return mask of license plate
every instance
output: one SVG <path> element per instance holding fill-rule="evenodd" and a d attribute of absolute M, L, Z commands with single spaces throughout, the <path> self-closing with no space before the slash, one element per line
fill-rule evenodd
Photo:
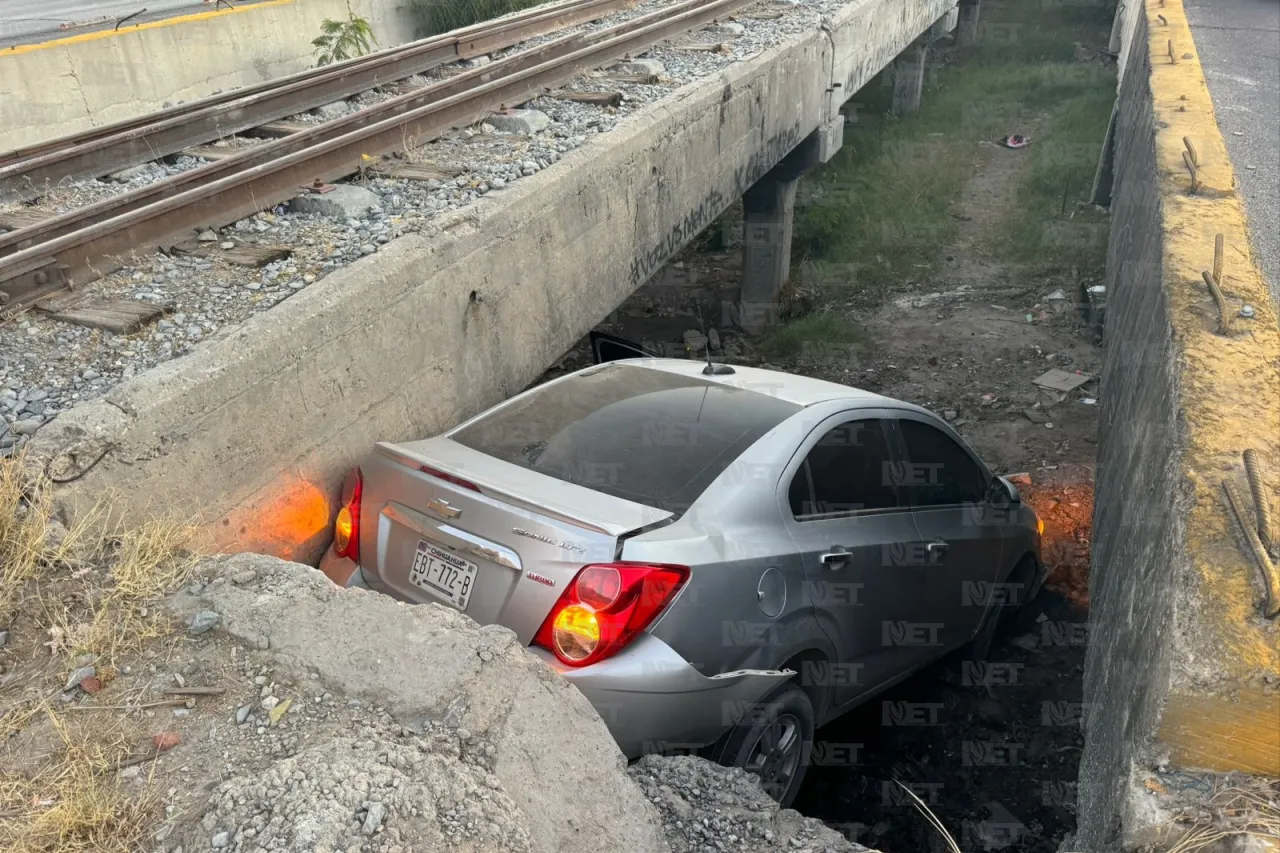
<path fill-rule="evenodd" d="M 466 610 L 477 572 L 477 564 L 463 559 L 447 551 L 420 540 L 408 579 L 418 587 L 447 601 L 459 610 Z"/>

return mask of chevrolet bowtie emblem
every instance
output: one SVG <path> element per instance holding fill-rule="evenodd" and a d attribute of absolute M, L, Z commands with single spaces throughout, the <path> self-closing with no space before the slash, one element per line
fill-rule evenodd
<path fill-rule="evenodd" d="M 437 498 L 431 500 L 427 505 L 428 510 L 444 518 L 452 519 L 461 515 L 461 510 L 451 505 L 446 501 Z"/>

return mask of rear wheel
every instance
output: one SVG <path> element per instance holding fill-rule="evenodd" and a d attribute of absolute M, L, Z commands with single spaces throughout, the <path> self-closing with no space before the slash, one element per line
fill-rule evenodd
<path fill-rule="evenodd" d="M 755 707 L 744 721 L 730 731 L 714 750 L 713 760 L 725 766 L 739 767 L 758 776 L 766 793 L 786 809 L 793 802 L 810 764 L 815 724 L 815 715 L 811 700 L 799 687 L 788 686 Z"/>
<path fill-rule="evenodd" d="M 1024 601 L 1014 606 L 1005 605 L 990 608 L 982 624 L 970 645 L 970 657 L 975 661 L 981 662 L 988 659 L 992 644 L 1001 631 L 1011 625 L 1019 612 L 1029 601 Z M 1037 566 L 1034 558 L 1028 554 L 1021 559 L 1008 578 L 1010 584 L 1022 584 L 1021 589 L 1028 590 L 1035 579 Z"/>

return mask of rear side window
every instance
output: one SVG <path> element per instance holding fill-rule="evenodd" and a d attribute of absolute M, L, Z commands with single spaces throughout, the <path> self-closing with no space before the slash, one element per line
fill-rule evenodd
<path fill-rule="evenodd" d="M 745 450 L 773 428 L 800 410 L 798 406 L 758 392 L 736 389 L 697 378 L 615 362 L 536 389 L 525 398 L 489 414 L 450 436 L 451 440 L 504 461 L 613 496 L 678 513 L 684 512 Z"/>
<path fill-rule="evenodd" d="M 982 502 L 987 486 L 987 478 L 982 470 L 965 450 L 949 436 L 937 429 L 924 423 L 903 418 L 897 422 L 905 443 L 910 464 L 909 468 L 918 506 L 938 506 Z"/>
<path fill-rule="evenodd" d="M 793 513 L 798 517 L 828 515 L 858 511 L 892 509 L 899 506 L 898 496 L 890 475 L 892 459 L 884 423 L 876 418 L 846 422 L 828 431 L 810 451 L 791 486 L 790 499 Z M 807 489 L 806 476 L 812 480 L 812 499 L 801 503 L 797 500 Z"/>

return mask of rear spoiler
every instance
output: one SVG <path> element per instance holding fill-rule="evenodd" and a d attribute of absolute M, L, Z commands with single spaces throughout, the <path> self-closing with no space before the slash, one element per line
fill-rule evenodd
<path fill-rule="evenodd" d="M 433 450 L 442 451 L 429 456 L 404 446 L 383 442 L 375 442 L 375 451 L 411 470 L 433 469 L 474 484 L 482 495 L 586 529 L 618 538 L 667 523 L 674 518 L 674 513 L 618 498 L 486 456 L 486 465 L 502 471 L 501 478 L 451 464 L 450 455 L 468 455 L 474 452 L 444 437 L 427 440 Z"/>

